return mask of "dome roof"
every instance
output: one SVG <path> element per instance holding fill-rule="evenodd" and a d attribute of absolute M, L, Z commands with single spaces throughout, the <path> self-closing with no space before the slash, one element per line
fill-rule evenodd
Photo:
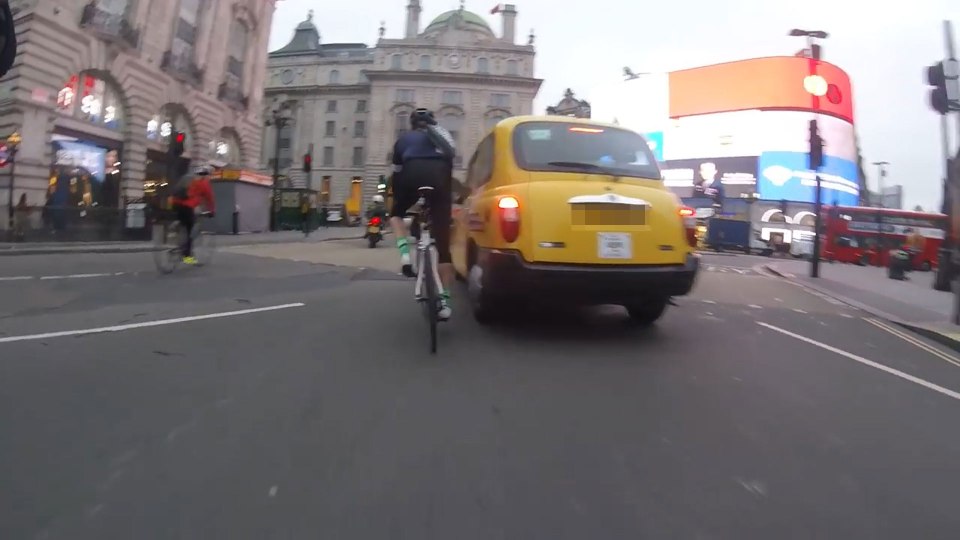
<path fill-rule="evenodd" d="M 482 31 L 492 35 L 493 31 L 487 22 L 480 16 L 472 12 L 462 9 L 456 9 L 441 14 L 431 21 L 424 31 L 426 33 L 446 27 L 452 19 L 459 17 L 464 25 L 469 28 Z"/>

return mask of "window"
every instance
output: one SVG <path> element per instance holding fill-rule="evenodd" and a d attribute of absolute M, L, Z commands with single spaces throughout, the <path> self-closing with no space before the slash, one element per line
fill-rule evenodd
<path fill-rule="evenodd" d="M 396 89 L 396 97 L 395 101 L 403 103 L 415 103 L 415 91 L 412 89 Z"/>
<path fill-rule="evenodd" d="M 352 157 L 352 165 L 355 167 L 362 167 L 364 159 L 364 147 L 354 147 Z"/>
<path fill-rule="evenodd" d="M 507 75 L 511 75 L 515 76 L 518 75 L 518 64 L 516 60 L 508 60 L 506 67 L 507 71 Z"/>
<path fill-rule="evenodd" d="M 337 112 L 337 101 L 335 100 L 329 100 L 327 103 L 327 107 L 326 112 L 331 113 Z"/>
<path fill-rule="evenodd" d="M 475 189 L 483 185 L 489 181 L 492 175 L 493 170 L 494 150 L 494 136 L 491 134 L 484 138 L 478 146 L 468 165 L 467 176 L 467 184 L 471 189 Z"/>
<path fill-rule="evenodd" d="M 292 141 L 294 130 L 293 126 L 289 123 L 279 130 L 279 145 L 280 149 L 279 156 L 279 166 L 282 168 L 289 167 L 292 163 Z"/>
<path fill-rule="evenodd" d="M 489 73 L 489 61 L 486 57 L 482 57 L 477 59 L 477 73 Z"/>
<path fill-rule="evenodd" d="M 398 112 L 395 116 L 395 139 L 399 138 L 406 130 L 407 132 L 410 122 L 410 112 Z"/>
<path fill-rule="evenodd" d="M 179 7 L 174 37 L 171 47 L 171 67 L 180 70 L 189 69 L 195 62 L 196 49 L 201 10 L 203 6 L 204 0 L 181 0 Z"/>
<path fill-rule="evenodd" d="M 432 59 L 430 55 L 421 55 L 419 62 L 419 70 L 430 70 L 432 66 Z"/>
<path fill-rule="evenodd" d="M 443 91 L 441 100 L 441 104 L 450 105 L 462 105 L 463 101 L 463 96 L 462 91 Z"/>
<path fill-rule="evenodd" d="M 122 106 L 119 93 L 112 85 L 103 80 L 85 73 L 72 76 L 58 93 L 57 98 L 57 107 L 62 113 L 115 130 L 122 129 Z"/>
<path fill-rule="evenodd" d="M 365 129 L 365 121 L 356 121 L 354 128 L 354 137 L 360 138 L 366 136 Z"/>
<path fill-rule="evenodd" d="M 367 101 L 365 100 L 358 100 L 356 103 L 356 110 L 355 112 L 359 113 L 363 113 L 367 112 Z"/>
<path fill-rule="evenodd" d="M 337 70 L 332 70 L 329 75 L 329 84 L 339 84 L 340 82 L 340 72 Z"/>
<path fill-rule="evenodd" d="M 326 121 L 325 128 L 325 137 L 335 137 L 335 133 L 336 125 L 335 121 Z"/>
<path fill-rule="evenodd" d="M 511 102 L 510 95 L 501 93 L 492 93 L 490 101 L 490 106 L 494 107 L 503 108 L 510 108 Z"/>
<path fill-rule="evenodd" d="M 525 170 L 577 172 L 590 171 L 608 171 L 621 176 L 654 179 L 662 178 L 660 170 L 650 149 L 643 137 L 633 132 L 621 129 L 569 123 L 526 122 L 516 128 L 513 140 L 514 152 L 518 165 Z M 557 161 L 569 164 L 558 166 Z"/>
<path fill-rule="evenodd" d="M 402 69 L 402 60 L 403 58 L 401 54 L 395 54 L 391 56 L 391 69 L 398 70 Z"/>
<path fill-rule="evenodd" d="M 438 123 L 444 128 L 448 130 L 459 148 L 460 145 L 459 135 L 462 133 L 463 125 L 463 116 L 458 114 L 446 114 L 440 118 Z"/>
<path fill-rule="evenodd" d="M 247 54 L 249 32 L 245 24 L 239 20 L 234 20 L 232 24 L 229 45 L 226 72 L 224 81 L 229 89 L 239 91 L 242 89 L 246 54 Z"/>
<path fill-rule="evenodd" d="M 322 164 L 325 166 L 332 167 L 334 164 L 334 148 L 330 146 L 323 147 Z"/>

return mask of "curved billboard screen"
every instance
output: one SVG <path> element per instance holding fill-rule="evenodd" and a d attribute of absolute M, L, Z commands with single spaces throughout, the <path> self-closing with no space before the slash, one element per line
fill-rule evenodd
<path fill-rule="evenodd" d="M 808 169 L 809 121 L 816 117 L 824 146 L 825 162 L 820 171 L 823 203 L 830 204 L 857 205 L 859 201 L 859 183 L 850 78 L 840 68 L 824 62 L 817 62 L 817 71 L 828 83 L 828 95 L 815 99 L 804 90 L 803 81 L 809 73 L 810 59 L 797 57 L 769 57 L 702 67 L 668 73 L 648 74 L 632 80 L 612 82 L 596 89 L 590 96 L 593 118 L 618 124 L 644 134 L 663 170 L 666 184 L 683 198 L 700 195 L 694 188 L 701 165 L 718 169 L 723 198 L 736 198 L 755 191 L 761 199 L 814 202 L 815 173 Z"/>

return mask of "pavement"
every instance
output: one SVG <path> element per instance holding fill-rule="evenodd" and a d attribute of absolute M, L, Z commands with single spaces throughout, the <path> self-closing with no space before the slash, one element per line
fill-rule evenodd
<path fill-rule="evenodd" d="M 784 260 L 769 263 L 765 266 L 777 275 L 793 281 L 819 293 L 829 295 L 834 298 L 937 340 L 960 352 L 960 327 L 951 323 L 955 295 L 933 289 L 934 272 L 910 272 L 906 281 L 889 280 L 886 268 L 871 267 L 843 264 L 822 264 L 819 278 L 811 278 L 809 274 L 810 262 Z"/>
<path fill-rule="evenodd" d="M 335 241 L 251 254 L 242 246 L 223 248 L 212 265 L 158 276 L 149 254 L 63 254 L 8 258 L 1 267 L 0 302 L 0 539 L 191 538 L 218 539 L 568 539 L 601 538 L 804 539 L 954 539 L 960 523 L 954 500 L 960 477 L 960 433 L 951 428 L 960 422 L 960 360 L 949 350 L 869 314 L 763 272 L 704 271 L 690 297 L 682 297 L 652 329 L 630 326 L 622 309 L 610 306 L 564 311 L 520 310 L 502 325 L 478 326 L 463 307 L 463 289 L 455 289 L 455 319 L 441 327 L 439 354 L 429 355 L 426 324 L 411 298 L 412 288 L 388 263 L 393 251 L 353 243 L 356 257 L 383 257 L 383 268 L 331 265 L 321 250 L 348 250 Z M 749 270 L 762 261 L 704 256 L 706 267 Z"/>
<path fill-rule="evenodd" d="M 46 255 L 66 253 L 140 253 L 155 251 L 158 247 L 151 242 L 116 241 L 112 242 L 31 242 L 27 243 L 17 242 L 0 242 L 0 256 L 35 255 Z M 222 246 L 285 243 L 300 243 L 321 242 L 330 240 L 359 238 L 363 237 L 364 232 L 361 227 L 328 227 L 317 229 L 305 237 L 301 231 L 284 231 L 230 235 L 217 235 L 217 243 Z"/>

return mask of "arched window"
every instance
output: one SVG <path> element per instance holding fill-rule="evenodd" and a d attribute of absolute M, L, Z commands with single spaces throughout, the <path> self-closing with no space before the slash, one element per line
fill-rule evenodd
<path fill-rule="evenodd" d="M 477 72 L 485 74 L 485 73 L 489 73 L 489 61 L 486 57 L 482 57 L 477 59 Z"/>
<path fill-rule="evenodd" d="M 239 166 L 242 161 L 240 142 L 233 130 L 226 129 L 221 132 L 219 137 L 209 144 L 210 159 L 224 162 L 231 166 Z"/>
<path fill-rule="evenodd" d="M 340 72 L 337 70 L 332 70 L 329 75 L 329 84 L 340 84 Z"/>
<path fill-rule="evenodd" d="M 507 75 L 511 75 L 514 76 L 518 75 L 518 64 L 516 60 L 508 60 L 506 67 L 507 71 Z"/>
<path fill-rule="evenodd" d="M 89 73 L 82 73 L 71 77 L 58 93 L 57 100 L 57 107 L 60 112 L 114 130 L 120 130 L 123 125 L 123 110 L 120 91 L 112 84 Z"/>
<path fill-rule="evenodd" d="M 463 115 L 454 113 L 446 113 L 439 120 L 439 124 L 450 132 L 458 148 L 461 148 L 457 153 L 454 164 L 460 167 L 462 160 L 462 138 L 464 119 Z"/>
<path fill-rule="evenodd" d="M 225 79 L 224 81 L 229 89 L 242 92 L 243 78 L 248 45 L 249 43 L 249 30 L 244 22 L 236 18 L 232 24 L 231 33 L 229 39 L 229 45 Z"/>
<path fill-rule="evenodd" d="M 165 148 L 169 143 L 172 135 L 174 131 L 179 131 L 185 133 L 185 155 L 189 155 L 193 140 L 191 129 L 191 122 L 185 113 L 179 107 L 168 105 L 162 108 L 160 113 L 154 116 L 147 124 L 147 136 L 148 140 L 153 141 L 161 145 Z"/>

